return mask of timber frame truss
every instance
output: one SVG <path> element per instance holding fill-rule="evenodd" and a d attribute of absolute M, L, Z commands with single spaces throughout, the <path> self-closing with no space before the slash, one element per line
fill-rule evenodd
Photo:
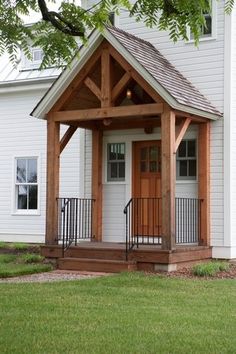
<path fill-rule="evenodd" d="M 55 244 L 57 237 L 57 199 L 59 195 L 59 166 L 60 154 L 78 128 L 84 128 L 92 130 L 92 197 L 95 201 L 93 217 L 93 232 L 97 241 L 102 241 L 102 152 L 103 130 L 142 128 L 150 134 L 155 126 L 161 126 L 162 182 L 162 228 L 163 240 L 162 245 L 163 249 L 171 250 L 175 249 L 175 209 L 176 151 L 190 124 L 199 124 L 198 162 L 199 160 L 198 173 L 199 198 L 203 200 L 201 224 L 202 245 L 209 245 L 209 195 L 210 191 L 209 152 L 209 134 L 210 125 L 208 120 L 182 112 L 178 112 L 172 109 L 161 97 L 144 79 L 105 39 L 65 90 L 47 116 L 48 126 L 47 161 L 47 205 L 46 228 L 46 244 Z M 60 140 L 60 123 L 70 126 Z M 129 90 L 130 96 L 126 95 Z"/>

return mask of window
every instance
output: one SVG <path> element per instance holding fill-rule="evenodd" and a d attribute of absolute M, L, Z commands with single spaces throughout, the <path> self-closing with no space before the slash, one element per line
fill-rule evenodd
<path fill-rule="evenodd" d="M 176 171 L 176 175 L 178 180 L 196 180 L 197 169 L 196 148 L 196 140 L 183 140 L 180 144 L 177 152 Z"/>
<path fill-rule="evenodd" d="M 107 180 L 110 181 L 124 181 L 125 179 L 125 144 L 123 143 L 111 143 L 107 145 Z"/>
<path fill-rule="evenodd" d="M 212 9 L 211 13 L 204 13 L 205 21 L 206 25 L 201 27 L 201 33 L 200 40 L 216 38 L 216 1 L 214 0 L 212 0 Z M 189 30 L 189 37 L 190 41 L 193 41 L 193 35 Z"/>
<path fill-rule="evenodd" d="M 22 62 L 22 69 L 27 70 L 40 68 L 39 67 L 43 59 L 43 50 L 40 48 L 31 48 L 32 59 L 30 60 L 22 53 L 21 52 Z"/>
<path fill-rule="evenodd" d="M 32 49 L 32 59 L 34 60 L 32 60 L 35 65 L 37 63 L 40 64 L 43 58 L 43 53 L 42 49 Z"/>
<path fill-rule="evenodd" d="M 16 194 L 15 206 L 16 210 L 38 210 L 38 161 L 36 157 L 31 157 L 29 158 L 16 158 L 15 182 L 15 196 Z"/>

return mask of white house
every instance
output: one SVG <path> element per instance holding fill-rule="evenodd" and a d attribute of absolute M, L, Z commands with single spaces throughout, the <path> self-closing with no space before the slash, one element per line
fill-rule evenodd
<path fill-rule="evenodd" d="M 101 201 L 100 209 L 95 205 L 93 218 L 100 218 L 96 225 L 88 218 L 84 224 L 89 235 L 92 226 L 98 232 L 97 241 L 120 243 L 124 242 L 127 234 L 127 219 L 122 211 L 132 197 L 133 209 L 142 220 L 142 224 L 129 227 L 138 229 L 138 242 L 145 243 L 150 236 L 154 243 L 162 243 L 159 238 L 163 232 L 171 232 L 172 224 L 166 228 L 163 222 L 163 206 L 158 206 L 149 198 L 156 198 L 156 203 L 164 203 L 163 174 L 167 173 L 161 150 L 162 131 L 160 125 L 162 111 L 154 104 L 168 104 L 175 113 L 177 144 L 179 148 L 176 154 L 176 177 L 172 192 L 176 199 L 174 211 L 179 213 L 175 223 L 175 232 L 185 239 L 185 244 L 194 244 L 199 236 L 203 245 L 212 247 L 212 256 L 218 258 L 236 258 L 236 252 L 236 181 L 234 177 L 235 160 L 234 155 L 235 147 L 234 131 L 236 127 L 233 119 L 236 108 L 234 93 L 236 78 L 236 48 L 234 39 L 236 35 L 236 18 L 235 11 L 229 16 L 224 13 L 224 1 L 213 1 L 213 9 L 209 29 L 205 29 L 197 49 L 191 40 L 174 44 L 170 41 L 168 33 L 146 28 L 142 23 L 137 23 L 124 11 L 114 20 L 117 27 L 144 40 L 143 45 L 141 41 L 116 30 L 108 29 L 103 34 L 95 33 L 90 39 L 90 45 L 82 50 L 80 59 L 73 61 L 72 67 L 64 72 L 47 93 L 48 89 L 58 76 L 59 71 L 53 67 L 43 71 L 36 70 L 39 53 L 35 53 L 35 63 L 21 62 L 16 70 L 9 65 L 1 66 L 0 78 L 1 132 L 2 153 L 0 157 L 2 165 L 0 214 L 1 218 L 0 239 L 6 241 L 16 241 L 43 242 L 45 233 L 46 179 L 46 121 L 29 117 L 30 111 L 34 117 L 46 119 L 47 114 L 66 91 L 68 86 L 89 63 L 104 40 L 118 55 L 110 60 L 116 73 L 111 92 L 118 89 L 116 106 L 126 107 L 126 113 L 120 108 L 121 114 L 138 115 L 135 106 L 145 103 L 151 107 L 142 107 L 143 117 L 134 123 L 127 119 L 128 130 L 123 120 L 119 123 L 114 109 L 108 114 L 100 110 L 96 113 L 103 130 L 100 146 L 94 137 L 94 119 L 78 121 L 75 112 L 73 118 L 77 123 L 75 135 L 72 127 L 66 138 L 73 136 L 61 155 L 60 172 L 60 191 L 58 195 L 51 193 L 54 198 L 93 198 Z M 82 92 L 78 91 L 78 102 L 73 100 L 56 112 L 62 138 L 67 126 L 73 127 L 72 120 L 63 118 L 63 111 L 67 112 L 104 107 L 99 101 L 103 85 L 98 78 L 101 73 L 90 68 L 89 75 L 82 84 Z M 96 176 L 99 188 L 91 187 L 96 171 L 92 165 L 95 153 L 102 155 L 99 170 L 101 180 Z M 158 72 L 156 78 L 153 67 L 157 70 L 159 59 L 164 66 L 173 65 L 166 75 Z M 209 162 L 204 152 L 202 142 L 204 134 L 209 137 Z M 148 45 L 145 41 L 150 42 L 164 58 L 153 52 L 153 57 L 148 56 Z M 125 68 L 125 62 L 130 64 L 134 74 L 129 78 Z M 69 199 L 63 199 L 61 210 L 65 211 Z M 187 211 L 189 218 L 188 225 L 181 221 Z M 204 122 L 210 127 L 208 133 L 202 133 Z M 198 235 L 204 222 L 206 236 Z M 156 181 L 146 174 L 148 169 L 155 174 Z M 205 217 L 200 218 L 199 207 L 200 200 Z M 138 207 L 138 198 L 146 199 Z M 85 2 L 83 6 L 91 6 L 91 1 Z M 98 58 L 94 63 L 102 68 Z M 139 177 L 139 182 L 134 182 L 134 175 Z M 89 205 L 83 210 L 87 216 Z M 92 141 L 97 145 L 97 150 L 92 147 Z M 136 49 L 129 47 L 128 39 Z M 154 223 L 150 218 L 162 220 Z M 49 155 L 48 170 L 52 160 Z M 140 172 L 134 169 L 140 164 Z M 71 204 L 71 210 L 75 208 L 77 204 Z M 156 190 L 151 196 L 149 190 Z M 151 94 L 151 90 L 155 91 L 156 96 Z"/>

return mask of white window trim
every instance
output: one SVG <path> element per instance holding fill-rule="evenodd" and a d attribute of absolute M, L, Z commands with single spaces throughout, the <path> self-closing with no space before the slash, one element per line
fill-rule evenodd
<path fill-rule="evenodd" d="M 213 41 L 217 39 L 217 4 L 216 0 L 212 0 L 212 32 L 211 36 L 205 37 L 204 36 L 199 38 L 199 42 L 204 42 Z M 193 44 L 195 43 L 194 39 L 190 39 L 190 29 L 188 26 L 187 31 L 187 37 L 189 38 L 188 41 L 184 42 L 187 44 Z"/>
<path fill-rule="evenodd" d="M 12 187 L 12 213 L 10 214 L 17 216 L 27 215 L 32 216 L 37 215 L 41 215 L 40 205 L 41 205 L 40 201 L 41 181 L 41 156 L 39 155 L 29 155 L 23 154 L 21 155 L 13 156 L 13 165 L 12 172 L 13 170 Z M 16 163 L 17 159 L 30 159 L 33 158 L 37 159 L 37 180 L 38 192 L 37 209 L 26 210 L 22 209 L 17 209 L 16 204 Z"/>
<path fill-rule="evenodd" d="M 188 136 L 184 136 L 184 139 L 183 137 L 182 141 L 189 140 L 195 140 L 196 144 L 196 178 L 190 178 L 186 177 L 186 179 L 182 178 L 178 176 L 176 171 L 176 183 L 182 184 L 187 182 L 187 184 L 196 183 L 198 183 L 198 138 L 196 137 L 190 137 L 187 135 Z M 177 167 L 177 151 L 176 153 L 176 169 Z"/>
<path fill-rule="evenodd" d="M 103 149 L 103 157 L 104 161 L 103 166 L 103 184 L 118 184 L 122 185 L 126 184 L 127 176 L 127 172 L 126 174 L 127 168 L 127 158 L 126 141 L 123 140 L 125 139 L 120 139 L 116 141 L 114 141 L 104 140 Z M 108 145 L 111 144 L 118 144 L 120 143 L 125 145 L 125 176 L 124 180 L 108 180 L 108 173 L 107 169 L 108 165 Z"/>

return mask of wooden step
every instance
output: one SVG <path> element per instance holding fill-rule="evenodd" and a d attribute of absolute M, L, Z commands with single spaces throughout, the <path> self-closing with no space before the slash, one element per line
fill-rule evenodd
<path fill-rule="evenodd" d="M 108 260 L 96 259 L 80 258 L 67 257 L 63 258 L 59 258 L 58 261 L 58 269 L 65 270 L 89 271 L 98 272 L 102 272 L 117 273 L 125 271 L 133 271 L 137 269 L 137 267 L 136 262 L 128 261 Z"/>
<path fill-rule="evenodd" d="M 65 251 L 65 257 L 68 258 L 80 258 L 95 259 L 110 260 L 125 261 L 126 257 L 126 254 L 124 249 L 103 248 L 94 248 L 94 249 L 90 247 L 71 247 Z"/>

